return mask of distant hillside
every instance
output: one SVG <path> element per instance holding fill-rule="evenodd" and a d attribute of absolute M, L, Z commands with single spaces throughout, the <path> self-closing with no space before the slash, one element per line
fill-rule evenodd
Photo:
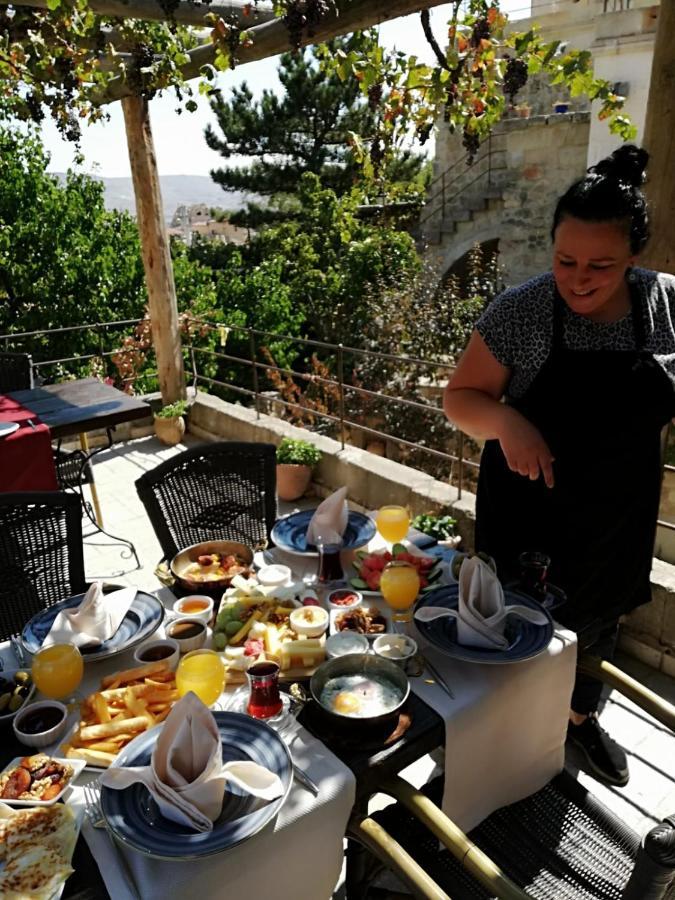
<path fill-rule="evenodd" d="M 238 192 L 227 192 L 214 183 L 209 176 L 176 175 L 161 177 L 161 188 L 166 220 L 170 221 L 177 207 L 182 204 L 188 205 L 202 203 L 208 206 L 234 210 L 241 208 L 245 201 L 245 194 Z M 126 210 L 135 215 L 135 205 L 133 188 L 131 178 L 121 177 L 106 178 L 93 175 L 95 179 L 103 182 L 105 189 L 105 204 L 108 209 Z"/>

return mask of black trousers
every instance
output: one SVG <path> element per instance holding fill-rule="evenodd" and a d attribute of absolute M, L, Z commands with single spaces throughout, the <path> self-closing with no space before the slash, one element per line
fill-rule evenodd
<path fill-rule="evenodd" d="M 604 660 L 612 661 L 615 652 L 618 632 L 618 619 L 602 625 L 600 629 L 591 634 L 578 633 L 579 652 L 587 652 Z M 596 711 L 598 707 L 604 683 L 590 676 L 577 672 L 571 702 L 571 710 L 582 715 L 587 715 Z"/>

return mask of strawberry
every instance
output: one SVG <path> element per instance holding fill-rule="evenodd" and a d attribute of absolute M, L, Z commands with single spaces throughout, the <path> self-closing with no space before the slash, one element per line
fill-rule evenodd
<path fill-rule="evenodd" d="M 244 645 L 244 656 L 258 656 L 264 652 L 264 642 L 261 640 L 252 638 L 247 640 Z"/>
<path fill-rule="evenodd" d="M 380 586 L 380 581 L 381 573 L 377 571 L 372 572 L 364 579 L 368 585 L 368 588 L 372 591 L 378 591 Z"/>

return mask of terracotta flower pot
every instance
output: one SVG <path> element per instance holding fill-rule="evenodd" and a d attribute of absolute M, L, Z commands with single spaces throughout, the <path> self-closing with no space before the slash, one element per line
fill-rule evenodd
<path fill-rule="evenodd" d="M 300 498 L 306 491 L 311 480 L 312 470 L 311 466 L 292 464 L 277 464 L 276 468 L 277 482 L 277 492 L 279 499 L 286 501 L 292 501 Z"/>
<path fill-rule="evenodd" d="M 181 441 L 185 432 L 185 422 L 183 417 L 161 417 L 155 416 L 154 421 L 155 433 L 161 442 L 169 446 L 173 446 Z"/>

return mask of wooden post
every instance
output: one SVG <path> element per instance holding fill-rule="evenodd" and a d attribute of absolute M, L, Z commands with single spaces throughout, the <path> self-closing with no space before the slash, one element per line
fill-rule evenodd
<path fill-rule="evenodd" d="M 159 382 L 163 403 L 167 404 L 186 397 L 186 392 L 176 296 L 168 238 L 164 217 L 158 173 L 147 100 L 131 95 L 122 100 L 130 162 L 136 203 L 136 211 L 149 303 L 153 344 L 156 355 Z"/>
<path fill-rule="evenodd" d="M 656 270 L 675 274 L 675 238 L 673 230 L 675 215 L 675 60 L 673 49 L 673 36 L 675 32 L 675 0 L 662 0 L 658 10 L 658 25 L 655 40 L 643 144 L 651 156 L 647 172 L 646 194 L 650 202 L 651 224 L 651 237 L 643 255 L 645 265 Z"/>

